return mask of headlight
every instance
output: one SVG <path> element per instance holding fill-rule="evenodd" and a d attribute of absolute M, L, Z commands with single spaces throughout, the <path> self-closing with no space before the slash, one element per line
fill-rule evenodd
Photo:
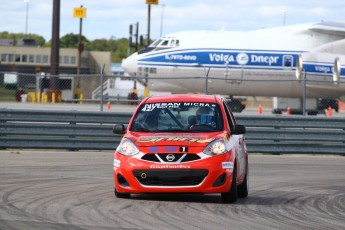
<path fill-rule="evenodd" d="M 226 152 L 226 148 L 224 140 L 220 139 L 212 142 L 207 146 L 206 147 L 203 151 L 203 153 L 210 155 L 217 155 L 222 154 Z"/>
<path fill-rule="evenodd" d="M 136 146 L 130 139 L 124 138 L 121 142 L 119 146 L 117 147 L 117 151 L 122 154 L 128 156 L 132 156 L 138 154 L 139 152 L 138 148 Z"/>

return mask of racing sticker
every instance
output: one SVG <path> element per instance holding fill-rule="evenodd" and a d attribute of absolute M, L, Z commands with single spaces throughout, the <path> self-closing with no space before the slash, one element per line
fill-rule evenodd
<path fill-rule="evenodd" d="M 169 152 L 167 153 L 172 152 L 177 152 L 178 148 L 177 146 L 165 146 L 165 152 Z"/>
<path fill-rule="evenodd" d="M 181 104 L 182 103 L 157 103 L 153 104 L 145 104 L 143 108 L 142 107 L 142 111 L 152 111 L 156 108 L 162 109 L 167 108 L 179 108 Z"/>
<path fill-rule="evenodd" d="M 186 102 L 182 104 L 184 105 L 182 106 L 189 107 L 217 107 L 215 106 L 217 105 L 208 103 L 200 102 Z"/>
<path fill-rule="evenodd" d="M 172 103 L 167 102 L 163 103 L 157 103 L 145 104 L 141 111 L 147 112 L 152 111 L 157 108 L 158 109 L 177 109 L 181 107 L 216 107 L 216 104 L 212 103 L 196 102 L 176 102 Z"/>
<path fill-rule="evenodd" d="M 165 146 L 160 148 L 157 146 L 152 146 L 150 147 L 149 148 L 149 153 L 153 153 L 164 152 L 169 153 L 184 152 L 188 152 L 188 147 L 183 146 L 177 147 L 179 146 Z"/>
<path fill-rule="evenodd" d="M 189 165 L 172 165 L 162 164 L 164 165 L 158 164 L 154 164 L 156 165 L 150 165 L 150 168 L 153 169 L 189 169 L 192 167 Z"/>
<path fill-rule="evenodd" d="M 225 136 L 223 137 L 226 142 L 229 141 L 230 137 L 231 136 L 227 133 L 223 135 Z"/>
<path fill-rule="evenodd" d="M 152 146 L 149 148 L 149 152 L 152 153 L 158 153 L 159 150 L 158 146 Z"/>
<path fill-rule="evenodd" d="M 180 146 L 179 151 L 182 152 L 188 152 L 188 147 L 182 146 Z"/>
<path fill-rule="evenodd" d="M 231 162 L 222 162 L 222 168 L 225 169 L 233 169 L 233 163 Z"/>
<path fill-rule="evenodd" d="M 120 163 L 121 163 L 119 160 L 115 159 L 114 158 L 113 163 L 114 168 L 119 168 L 120 167 Z"/>
<path fill-rule="evenodd" d="M 152 142 L 169 141 L 184 141 L 192 143 L 209 143 L 216 139 L 214 138 L 203 139 L 201 138 L 197 138 L 179 137 L 153 137 L 151 138 L 141 138 L 136 142 L 141 142 L 143 143 L 148 142 Z"/>

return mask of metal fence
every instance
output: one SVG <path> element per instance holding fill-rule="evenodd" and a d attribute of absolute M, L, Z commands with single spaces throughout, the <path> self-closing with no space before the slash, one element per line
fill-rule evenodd
<path fill-rule="evenodd" d="M 114 150 L 119 143 L 121 136 L 112 134 L 112 128 L 113 124 L 128 123 L 131 113 L 93 112 L 67 111 L 14 110 L 10 109 L 0 109 L 0 149 L 12 148 L 19 149 L 56 149 L 79 150 Z M 246 126 L 247 132 L 245 135 L 249 153 L 273 153 L 277 154 L 284 153 L 318 154 L 345 154 L 345 118 L 335 117 L 293 116 L 271 115 L 260 116 L 256 115 L 237 115 L 237 122 Z"/>
<path fill-rule="evenodd" d="M 120 77 L 124 75 L 103 75 L 103 73 L 85 75 L 62 74 L 58 76 L 52 76 L 42 72 L 35 74 L 0 72 L 0 101 L 24 101 L 30 103 L 57 103 L 61 102 L 76 103 L 97 103 L 101 104 L 100 108 L 104 108 L 102 105 L 108 102 L 129 103 L 125 100 L 130 100 L 135 103 L 138 98 L 139 102 L 145 95 L 145 88 L 138 83 L 134 83 L 133 79 Z M 345 110 L 345 104 L 333 98 L 317 98 L 316 112 L 321 113 L 330 108 L 335 113 L 341 110 Z M 239 112 L 245 109 L 248 103 L 246 101 L 248 97 L 235 97 L 231 99 L 231 107 L 235 112 Z M 272 112 L 276 113 L 280 113 L 288 111 L 288 106 L 278 107 L 280 108 L 271 108 Z M 267 81 L 254 81 L 258 88 L 268 82 Z M 343 86 L 345 83 L 344 79 L 338 82 L 338 86 Z M 291 113 L 302 113 L 302 110 L 297 111 L 291 108 Z M 297 100 L 302 109 L 303 100 L 301 98 Z M 52 82 L 59 90 L 51 90 Z M 274 99 L 266 97 L 271 101 L 269 106 L 272 107 Z M 126 84 L 125 88 L 119 85 L 120 80 L 122 84 Z M 197 81 L 204 81 L 201 77 L 194 80 Z M 243 82 L 251 82 L 250 79 L 244 79 Z M 134 90 L 134 86 L 136 86 L 136 95 L 133 94 Z M 50 81 L 52 77 L 56 78 L 54 82 Z M 289 103 L 281 100 L 283 105 Z M 322 82 L 314 82 L 314 84 L 322 84 Z M 213 82 L 222 79 L 212 79 Z M 313 84 L 309 80 L 306 84 Z M 289 80 L 293 82 L 298 80 Z M 311 112 L 315 114 L 315 110 Z M 255 105 L 256 109 L 259 106 Z"/>

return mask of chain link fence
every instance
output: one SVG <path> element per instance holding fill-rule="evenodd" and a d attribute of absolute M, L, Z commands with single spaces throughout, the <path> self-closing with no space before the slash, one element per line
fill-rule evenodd
<path fill-rule="evenodd" d="M 29 74 L 13 72 L 0 72 L 0 102 L 37 103 L 89 103 L 100 104 L 107 103 L 136 104 L 148 95 L 161 94 L 166 94 L 169 92 L 149 92 L 145 87 L 129 78 L 110 75 L 98 74 L 85 74 L 81 75 L 69 74 L 54 76 L 45 73 Z M 302 114 L 303 102 L 303 98 L 282 98 L 234 96 L 228 97 L 228 103 L 234 112 L 241 112 L 249 109 L 253 111 L 256 110 L 259 115 L 263 108 L 277 114 Z M 311 115 L 323 113 L 327 115 L 331 111 L 345 117 L 345 104 L 336 98 L 315 98 L 306 100 L 307 113 Z M 261 84 L 266 84 L 266 81 L 255 81 L 259 88 Z M 345 81 L 340 81 L 336 87 L 344 87 Z M 306 82 L 307 86 L 311 82 Z M 222 80 L 220 79 L 211 79 L 214 80 Z"/>

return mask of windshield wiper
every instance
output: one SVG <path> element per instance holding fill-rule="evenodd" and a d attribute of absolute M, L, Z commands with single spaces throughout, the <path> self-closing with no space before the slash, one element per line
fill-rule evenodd
<path fill-rule="evenodd" d="M 139 132 L 152 132 L 152 130 L 150 130 L 141 126 L 139 126 L 135 127 L 132 131 Z"/>

